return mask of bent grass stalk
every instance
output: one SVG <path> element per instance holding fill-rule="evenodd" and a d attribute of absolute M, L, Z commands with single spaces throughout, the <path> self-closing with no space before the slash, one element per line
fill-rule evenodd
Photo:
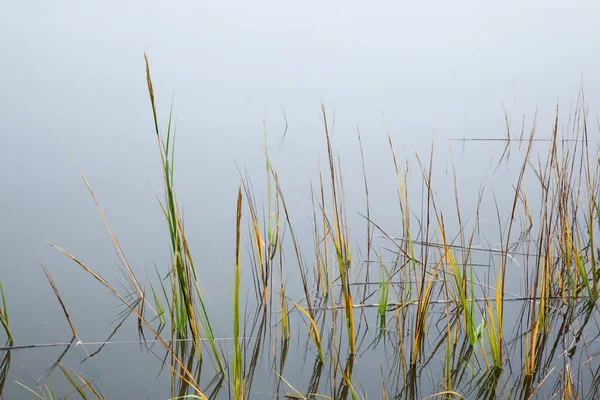
<path fill-rule="evenodd" d="M 305 323 L 306 328 L 310 337 L 313 341 L 317 349 L 319 359 L 321 363 L 324 363 L 324 358 L 321 340 L 321 338 L 318 327 L 315 320 L 311 315 L 309 311 L 308 311 L 297 303 L 292 301 L 295 307 L 303 313 L 308 319 L 310 324 Z"/>
<path fill-rule="evenodd" d="M 70 316 L 56 285 L 54 280 L 45 265 L 41 264 L 44 272 L 52 288 L 55 295 L 61 306 L 73 334 L 73 338 L 79 339 L 78 335 Z"/>
<path fill-rule="evenodd" d="M 175 353 L 172 348 L 160 335 L 154 328 L 150 322 L 141 314 L 137 306 L 138 301 L 131 303 L 124 297 L 109 283 L 97 273 L 80 260 L 70 253 L 54 244 L 46 242 L 51 246 L 80 266 L 85 271 L 91 275 L 105 287 L 132 312 L 133 312 L 164 348 L 169 353 L 173 360 L 173 365 L 168 365 L 171 370 L 183 380 L 185 380 L 196 392 L 202 399 L 207 399 L 203 392 L 200 388 L 193 375 Z M 180 367 L 183 374 L 181 374 L 175 369 L 175 364 Z"/>

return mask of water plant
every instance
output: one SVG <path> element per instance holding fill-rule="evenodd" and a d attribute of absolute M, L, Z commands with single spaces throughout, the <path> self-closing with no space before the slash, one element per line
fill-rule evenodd
<path fill-rule="evenodd" d="M 9 325 L 9 321 L 8 312 L 4 290 L 0 281 L 0 295 L 2 299 L 2 307 L 0 310 L 0 322 L 2 325 L 8 338 L 9 342 L 13 342 L 14 340 Z"/>
<path fill-rule="evenodd" d="M 263 396 L 267 389 L 252 387 L 257 373 L 269 373 L 273 397 L 357 399 L 373 395 L 370 370 L 379 365 L 376 394 L 384 398 L 422 399 L 427 398 L 530 398 L 554 393 L 568 399 L 597 397 L 600 392 L 597 306 L 600 212 L 598 197 L 600 158 L 587 137 L 587 115 L 582 101 L 571 123 L 575 143 L 560 137 L 558 109 L 550 138 L 537 140 L 535 121 L 528 135 L 513 136 L 508 116 L 506 146 L 498 165 L 509 161 L 514 181 L 499 200 L 493 188 L 482 183 L 477 191 L 460 187 L 452 149 L 438 154 L 433 140 L 426 160 L 415 151 L 416 175 L 410 176 L 409 162 L 401 163 L 387 131 L 399 210 L 398 221 L 376 221 L 371 182 L 367 181 L 366 158 L 360 131 L 356 128 L 363 187 L 351 193 L 345 191 L 341 157 L 334 148 L 332 120 L 321 103 L 326 162 L 306 194 L 313 215 L 297 215 L 283 189 L 288 184 L 280 179 L 267 138 L 267 121 L 263 116 L 264 194 L 254 187 L 249 173 L 241 173 L 236 195 L 234 258 L 230 316 L 232 337 L 218 339 L 200 285 L 205 266 L 194 262 L 175 188 L 175 131 L 171 108 L 165 133 L 160 128 L 149 64 L 146 57 L 146 76 L 165 189 L 159 203 L 169 231 L 169 268 L 144 281 L 135 275 L 86 178 L 81 175 L 105 224 L 124 274 L 125 293 L 61 246 L 52 245 L 99 282 L 125 307 L 115 333 L 130 314 L 136 318 L 139 342 L 170 372 L 170 396 L 174 399 L 207 399 L 227 395 L 235 400 Z M 76 395 L 101 398 L 91 381 L 62 364 L 63 352 L 55 364 Z M 43 269 L 78 343 L 83 345 L 48 268 Z M 2 285 L 0 319 L 10 341 L 3 351 L 14 351 Z M 358 192 L 366 208 L 354 218 L 347 201 Z M 448 154 L 451 170 L 440 180 L 435 172 L 438 159 Z M 48 385 L 32 391 L 40 398 L 56 398 Z M 285 363 L 296 363 L 309 371 L 301 377 Z M 482 213 L 492 210 L 491 224 L 482 227 Z M 209 360 L 214 376 L 200 372 Z M 459 201 L 471 195 L 472 210 Z M 298 228 L 298 219 L 305 219 L 311 226 Z M 440 380 L 426 379 L 439 371 Z"/>
<path fill-rule="evenodd" d="M 163 172 L 165 200 L 161 205 L 162 210 L 169 226 L 170 242 L 173 260 L 171 271 L 173 275 L 173 294 L 172 305 L 174 309 L 172 313 L 172 325 L 174 330 L 181 339 L 187 337 L 188 327 L 197 351 L 201 351 L 200 340 L 201 336 L 200 329 L 204 334 L 219 371 L 224 374 L 224 369 L 220 354 L 217 348 L 213 331 L 208 314 L 201 292 L 196 268 L 191 253 L 186 236 L 179 206 L 176 199 L 174 183 L 175 133 L 172 123 L 172 110 L 169 116 L 165 138 L 161 134 L 156 108 L 155 97 L 148 59 L 145 54 L 147 83 L 155 129 Z M 200 306 L 195 306 L 197 301 Z"/>

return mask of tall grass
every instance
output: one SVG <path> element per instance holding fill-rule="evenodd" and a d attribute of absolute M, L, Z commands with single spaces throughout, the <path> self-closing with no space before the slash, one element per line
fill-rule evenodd
<path fill-rule="evenodd" d="M 179 338 L 186 338 L 189 328 L 195 347 L 200 353 L 201 349 L 201 330 L 204 335 L 220 372 L 224 374 L 224 368 L 216 342 L 208 313 L 201 292 L 197 272 L 186 237 L 179 207 L 176 198 L 174 183 L 175 133 L 172 124 L 172 111 L 170 114 L 167 127 L 166 138 L 162 136 L 160 131 L 148 59 L 145 54 L 147 82 L 155 128 L 163 172 L 165 199 L 161 206 L 169 227 L 170 241 L 173 259 L 170 273 L 173 274 L 172 325 Z"/>
<path fill-rule="evenodd" d="M 346 324 L 350 355 L 356 353 L 356 345 L 354 315 L 352 295 L 350 285 L 349 269 L 352 264 L 352 258 L 344 198 L 344 194 L 341 173 L 341 169 L 335 161 L 330 136 L 328 119 L 324 103 L 321 108 L 327 146 L 327 152 L 329 165 L 331 197 L 332 205 L 332 221 L 329 220 L 325 214 L 323 219 L 328 221 L 327 230 L 333 244 L 336 256 L 341 286 L 342 299 L 346 320 Z M 325 211 L 325 206 L 323 203 L 323 214 Z"/>
<path fill-rule="evenodd" d="M 386 313 L 388 306 L 389 293 L 390 283 L 390 279 L 389 274 L 380 255 L 379 257 L 381 272 L 379 292 L 378 301 L 378 325 L 379 329 L 384 330 L 387 326 Z"/>
<path fill-rule="evenodd" d="M 239 302 L 240 290 L 240 233 L 242 210 L 242 191 L 240 186 L 238 191 L 236 213 L 235 269 L 234 272 L 233 305 L 233 324 L 234 330 L 233 334 L 234 346 L 234 352 L 232 366 L 233 370 L 234 390 L 234 399 L 244 399 L 243 355 L 241 346 L 240 327 L 240 306 Z"/>
<path fill-rule="evenodd" d="M 327 161 L 315 184 L 310 181 L 311 216 L 296 216 L 288 203 L 268 145 L 266 122 L 264 118 L 265 195 L 257 193 L 248 174 L 242 177 L 237 191 L 232 301 L 233 353 L 228 361 L 219 347 L 199 282 L 206 269 L 193 262 L 175 189 L 175 131 L 170 113 L 165 133 L 160 130 L 149 65 L 146 57 L 146 75 L 164 182 L 164 197 L 160 203 L 169 231 L 170 267 L 158 285 L 150 283 L 151 295 L 133 273 L 88 183 L 82 176 L 103 218 L 122 265 L 128 286 L 127 296 L 69 252 L 54 246 L 100 282 L 138 318 L 138 330 L 149 330 L 166 352 L 163 361 L 171 373 L 172 398 L 205 398 L 219 396 L 223 380 L 234 400 L 257 396 L 252 387 L 255 372 L 265 368 L 274 369 L 276 395 L 283 381 L 294 393 L 285 394 L 291 398 L 362 398 L 363 383 L 372 377 L 360 359 L 381 352 L 381 396 L 385 398 L 530 398 L 549 391 L 544 385 L 552 376 L 560 350 L 565 361 L 553 392 L 570 399 L 579 397 L 582 367 L 574 370 L 573 354 L 585 355 L 594 384 L 590 397 L 600 393 L 600 366 L 595 368 L 597 348 L 586 326 L 598 323 L 597 309 L 600 249 L 596 241 L 600 227 L 598 153 L 587 141 L 587 115 L 583 106 L 571 122 L 579 143 L 568 146 L 559 137 L 558 111 L 545 156 L 534 150 L 536 123 L 526 138 L 513 139 L 508 126 L 507 146 L 499 164 L 511 157 L 516 164 L 514 184 L 502 193 L 510 199 L 507 206 L 481 187 L 474 195 L 475 210 L 461 208 L 459 198 L 470 194 L 468 188 L 460 188 L 451 149 L 448 154 L 453 168 L 441 182 L 433 172 L 439 155 L 432 145 L 426 162 L 415 151 L 421 200 L 415 203 L 407 162 L 402 170 L 389 133 L 387 137 L 397 185 L 399 221 L 374 221 L 372 185 L 368 180 L 360 130 L 358 136 L 366 212 L 360 226 L 366 230 L 365 241 L 356 245 L 347 197 L 356 193 L 345 193 L 341 159 L 332 144 L 332 124 L 322 103 L 321 108 Z M 308 343 L 300 352 L 316 351 L 306 391 L 297 386 L 298 376 L 286 376 L 284 367 L 289 357 L 290 342 L 298 336 Z M 480 229 L 482 204 L 496 206 L 496 227 Z M 215 378 L 208 382 L 202 375 L 202 345 L 210 352 Z M 61 367 L 66 380 L 92 393 L 77 373 Z M 75 336 L 76 331 L 48 270 L 44 270 Z M 0 318 L 11 341 L 3 291 L 0 285 L 3 302 Z M 431 383 L 423 378 L 441 364 L 442 378 Z M 298 217 L 312 221 L 311 230 L 299 230 L 294 223 Z M 308 258 L 302 250 L 305 231 L 313 249 Z M 291 329 L 294 317 L 305 326 L 297 331 Z M 365 340 L 373 326 L 377 328 L 376 340 Z M 160 335 L 164 326 L 169 326 L 170 340 Z M 488 235 L 496 235 L 498 244 L 490 245 Z M 249 251 L 247 260 L 240 251 L 245 243 Z M 256 293 L 244 301 L 244 290 Z M 243 207 L 247 206 L 247 221 L 242 220 Z M 437 184 L 452 188 L 440 193 Z M 176 344 L 190 339 L 193 345 Z M 450 213 L 444 208 L 450 198 Z"/>

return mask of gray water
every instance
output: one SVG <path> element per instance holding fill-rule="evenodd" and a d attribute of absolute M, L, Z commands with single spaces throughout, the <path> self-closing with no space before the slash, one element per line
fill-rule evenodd
<path fill-rule="evenodd" d="M 501 138 L 506 136 L 505 109 L 518 131 L 523 121 L 527 133 L 537 113 L 538 136 L 549 137 L 557 102 L 566 118 L 572 113 L 582 82 L 591 116 L 600 102 L 600 58 L 595 50 L 600 11 L 594 8 L 560 8 L 558 2 L 531 2 L 531 9 L 504 2 L 501 9 L 431 2 L 429 9 L 388 2 L 368 6 L 363 2 L 227 2 L 170 4 L 149 2 L 83 4 L 63 1 L 4 3 L 0 37 L 0 98 L 2 191 L 0 197 L 0 279 L 5 289 L 12 332 L 18 344 L 69 342 L 71 335 L 61 309 L 40 267 L 41 262 L 50 269 L 82 340 L 103 341 L 113 330 L 119 304 L 93 279 L 46 244 L 46 239 L 63 247 L 107 277 L 118 279 L 117 259 L 100 218 L 74 164 L 74 158 L 92 186 L 133 268 L 141 276 L 154 273 L 153 263 L 165 272 L 169 259 L 167 230 L 154 194 L 162 191 L 162 178 L 146 86 L 143 51 L 149 55 L 162 122 L 166 122 L 172 97 L 178 134 L 177 183 L 191 246 L 202 265 L 200 275 L 218 337 L 231 335 L 229 286 L 234 251 L 235 203 L 240 168 L 247 170 L 257 188 L 264 190 L 263 117 L 267 125 L 270 151 L 279 172 L 287 202 L 302 233 L 310 244 L 310 179 L 317 180 L 317 157 L 326 155 L 319 103 L 323 101 L 335 123 L 332 138 L 342 161 L 354 235 L 364 234 L 362 184 L 356 128 L 360 126 L 374 207 L 372 216 L 394 234 L 399 218 L 396 182 L 387 141 L 389 130 L 401 162 L 411 160 L 412 180 L 420 181 L 413 150 L 425 156 L 435 136 L 439 193 L 453 187 L 448 177 L 448 138 Z M 159 375 L 160 362 L 134 345 L 114 345 L 80 366 L 86 352 L 78 348 L 69 353 L 64 363 L 99 379 L 97 384 L 108 398 L 165 398 L 168 394 L 168 377 Z M 466 209 L 474 207 L 481 184 L 502 188 L 514 180 L 518 163 L 495 170 L 504 144 L 451 142 Z M 28 394 L 14 380 L 33 387 L 63 349 L 13 351 L 4 397 L 21 399 Z M 372 379 L 361 379 L 366 392 L 378 397 L 379 371 Z M 256 392 L 272 390 L 268 375 L 255 379 Z M 308 373 L 300 362 L 287 364 L 289 375 Z M 136 340 L 135 328 L 120 330 L 118 340 Z M 496 189 L 499 204 L 509 204 L 513 195 Z M 284 112 L 289 126 L 283 142 Z M 439 199 L 451 208 L 454 198 Z M 293 350 L 301 359 L 304 347 Z M 484 210 L 493 219 L 494 208 Z M 289 271 L 290 283 L 298 277 Z"/>

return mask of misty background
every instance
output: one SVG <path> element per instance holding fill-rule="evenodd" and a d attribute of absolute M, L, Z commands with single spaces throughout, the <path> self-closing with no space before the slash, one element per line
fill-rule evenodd
<path fill-rule="evenodd" d="M 395 178 L 386 133 L 390 133 L 402 164 L 414 149 L 426 155 L 432 140 L 447 151 L 449 138 L 501 138 L 506 136 L 505 109 L 516 130 L 528 133 L 537 114 L 538 136 L 548 138 L 557 104 L 565 121 L 574 109 L 583 82 L 591 119 L 595 121 L 600 98 L 599 11 L 592 2 L 535 1 L 526 9 L 521 2 L 502 2 L 502 8 L 436 0 L 415 8 L 417 2 L 227 1 L 133 1 L 127 2 L 25 1 L 3 3 L 0 18 L 0 175 L 0 277 L 5 289 L 13 334 L 19 344 L 69 341 L 69 327 L 40 267 L 40 261 L 50 268 L 82 339 L 104 340 L 118 311 L 103 287 L 45 243 L 46 239 L 67 249 L 106 277 L 119 279 L 119 270 L 106 231 L 74 163 L 74 159 L 88 179 L 133 267 L 143 275 L 168 268 L 169 252 L 166 227 L 154 194 L 162 195 L 162 177 L 146 83 L 143 53 L 148 54 L 162 123 L 165 127 L 172 99 L 177 129 L 176 183 L 196 261 L 213 310 L 230 311 L 228 278 L 234 249 L 235 198 L 241 170 L 252 177 L 256 191 L 264 189 L 263 118 L 266 123 L 270 153 L 280 173 L 284 192 L 299 222 L 309 225 L 311 214 L 309 183 L 318 177 L 317 157 L 325 152 L 320 106 L 323 101 L 334 124 L 332 138 L 343 162 L 349 209 L 354 215 L 364 208 L 357 130 L 361 131 L 369 180 L 375 201 L 374 219 L 398 215 Z M 468 193 L 476 195 L 482 181 L 489 179 L 504 145 L 456 144 L 452 150 Z M 22 353 L 10 373 L 25 383 L 33 382 L 48 364 L 33 353 Z M 98 367 L 108 381 L 118 382 L 124 363 L 110 372 Z M 440 161 L 440 174 L 447 174 L 447 157 Z M 227 329 L 229 322 L 216 320 L 217 331 Z M 284 111 L 289 125 L 285 139 L 281 141 L 285 128 Z"/>

